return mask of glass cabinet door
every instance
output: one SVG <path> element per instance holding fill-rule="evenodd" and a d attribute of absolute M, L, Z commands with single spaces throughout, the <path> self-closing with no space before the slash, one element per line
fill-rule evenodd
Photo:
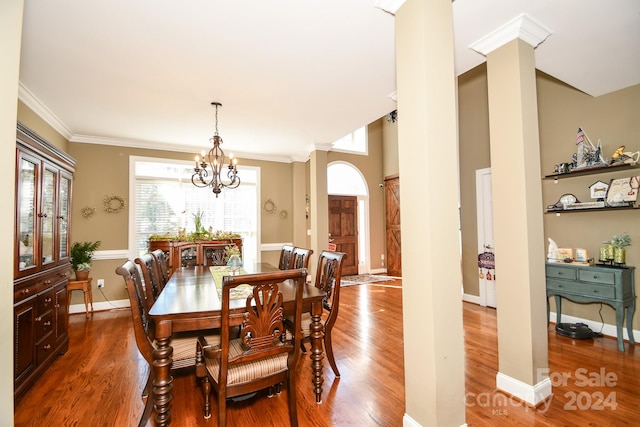
<path fill-rule="evenodd" d="M 47 166 L 44 170 L 43 178 L 42 199 L 40 208 L 41 228 L 42 244 L 41 261 L 42 265 L 54 262 L 54 246 L 55 204 L 55 197 L 57 170 L 54 170 Z"/>
<path fill-rule="evenodd" d="M 69 226 L 70 204 L 71 200 L 70 196 L 71 188 L 71 177 L 64 173 L 61 173 L 60 178 L 60 184 L 58 204 L 59 208 L 57 220 L 58 220 L 58 231 L 59 235 L 58 248 L 58 260 L 61 261 L 69 258 L 69 253 L 70 249 L 69 242 Z"/>
<path fill-rule="evenodd" d="M 21 271 L 35 267 L 36 248 L 34 248 L 36 224 L 36 198 L 38 171 L 39 161 L 26 156 L 21 156 L 19 160 L 19 166 L 17 188 L 17 216 L 16 220 L 17 252 L 19 256 L 18 263 L 18 270 Z"/>

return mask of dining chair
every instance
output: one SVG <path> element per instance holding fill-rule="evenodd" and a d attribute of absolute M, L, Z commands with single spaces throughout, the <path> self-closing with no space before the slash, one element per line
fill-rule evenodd
<path fill-rule="evenodd" d="M 297 426 L 296 388 L 297 364 L 300 357 L 302 296 L 307 273 L 306 269 L 298 269 L 245 275 L 223 277 L 221 323 L 221 342 L 219 346 L 211 343 L 204 337 L 199 338 L 196 354 L 196 376 L 200 378 L 204 395 L 204 419 L 211 417 L 211 388 L 215 389 L 218 399 L 218 426 L 226 427 L 226 399 L 258 391 L 282 383 L 286 383 L 290 421 L 291 426 Z M 288 334 L 286 340 L 280 339 L 286 330 L 283 323 L 284 303 L 283 291 L 278 284 L 284 281 L 289 281 L 295 294 L 292 319 L 296 333 Z M 253 287 L 249 296 L 242 296 L 240 300 L 233 300 L 232 295 L 238 286 L 247 284 Z M 240 338 L 234 338 L 236 329 L 231 328 L 240 324 Z"/>
<path fill-rule="evenodd" d="M 290 268 L 295 269 L 303 268 L 308 269 L 311 255 L 315 252 L 311 249 L 307 249 L 298 247 L 295 247 L 292 253 L 292 258 L 290 264 Z"/>
<path fill-rule="evenodd" d="M 293 255 L 293 251 L 295 250 L 295 246 L 286 244 L 282 246 L 278 267 L 281 270 L 286 270 L 290 268 Z"/>
<path fill-rule="evenodd" d="M 145 292 L 139 270 L 134 263 L 129 260 L 116 269 L 116 273 L 123 277 L 128 292 L 131 309 L 134 334 L 137 346 L 140 353 L 149 365 L 149 374 L 141 396 L 145 402 L 144 410 L 138 425 L 145 426 L 151 414 L 154 400 L 149 397 L 153 383 L 153 352 L 155 348 L 155 325 L 148 315 Z M 195 366 L 195 350 L 198 337 L 203 331 L 192 333 L 176 334 L 172 337 L 171 344 L 173 349 L 171 370 L 177 370 Z M 217 331 L 208 330 L 206 340 L 214 344 L 219 342 L 219 335 L 215 335 Z"/>
<path fill-rule="evenodd" d="M 345 253 L 323 250 L 319 256 L 315 276 L 315 287 L 325 292 L 325 296 L 323 300 L 323 341 L 326 355 L 332 369 L 336 377 L 341 377 L 336 363 L 332 347 L 332 329 L 337 319 L 338 315 L 341 279 L 343 262 L 347 256 Z M 304 343 L 310 341 L 310 330 L 311 316 L 308 312 L 302 314 L 302 325 L 303 339 L 301 344 L 303 353 L 305 352 Z M 286 322 L 287 330 L 293 332 L 294 326 L 291 319 L 287 317 Z"/>
<path fill-rule="evenodd" d="M 226 255 L 225 248 L 230 244 L 203 244 L 201 245 L 203 256 L 203 260 L 202 264 L 205 266 L 224 266 L 226 263 L 225 259 Z"/>
<path fill-rule="evenodd" d="M 147 309 L 150 309 L 153 303 L 164 287 L 164 285 L 161 279 L 161 275 L 156 258 L 150 253 L 146 253 L 135 259 L 135 263 L 139 265 L 142 275 L 143 283 L 145 291 Z"/>
<path fill-rule="evenodd" d="M 160 249 L 157 249 L 150 252 L 154 257 L 159 268 L 160 278 L 162 282 L 162 287 L 164 287 L 168 281 L 170 277 L 169 273 L 168 256 L 164 251 Z"/>

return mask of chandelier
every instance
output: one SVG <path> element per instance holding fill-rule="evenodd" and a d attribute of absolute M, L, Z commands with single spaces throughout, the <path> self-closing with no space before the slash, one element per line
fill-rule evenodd
<path fill-rule="evenodd" d="M 236 189 L 240 184 L 240 178 L 237 173 L 237 159 L 233 159 L 233 153 L 229 157 L 229 163 L 227 167 L 227 174 L 228 183 L 223 183 L 221 175 L 225 161 L 225 156 L 224 152 L 220 147 L 223 141 L 218 132 L 218 108 L 223 105 L 217 101 L 211 103 L 215 108 L 215 131 L 214 135 L 210 140 L 213 146 L 208 153 L 202 152 L 202 158 L 196 155 L 195 160 L 195 168 L 192 177 L 192 183 L 197 187 L 211 187 L 213 192 L 217 198 L 223 188 Z"/>

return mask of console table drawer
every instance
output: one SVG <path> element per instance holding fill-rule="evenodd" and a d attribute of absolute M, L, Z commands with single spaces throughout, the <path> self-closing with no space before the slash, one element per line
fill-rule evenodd
<path fill-rule="evenodd" d="M 615 278 L 615 272 L 592 271 L 582 270 L 578 271 L 579 280 L 587 282 L 597 283 L 601 283 L 614 285 L 616 283 Z"/>
<path fill-rule="evenodd" d="M 561 294 L 574 294 L 578 296 L 583 296 L 588 297 L 590 296 L 609 299 L 615 299 L 616 297 L 615 287 L 611 286 L 576 282 L 568 282 L 557 280 L 547 280 L 547 289 L 550 291 L 557 291 Z"/>
<path fill-rule="evenodd" d="M 577 276 L 576 275 L 576 270 L 569 268 L 558 267 L 547 265 L 546 270 L 546 276 L 552 278 L 557 278 L 569 280 L 576 280 Z"/>

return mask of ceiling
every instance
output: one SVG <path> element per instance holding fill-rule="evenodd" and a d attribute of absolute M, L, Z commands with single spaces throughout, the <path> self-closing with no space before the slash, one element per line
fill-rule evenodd
<path fill-rule="evenodd" d="M 25 1 L 20 77 L 20 99 L 70 141 L 195 152 L 208 147 L 214 128 L 213 100 L 222 103 L 218 118 L 224 149 L 238 157 L 282 161 L 305 160 L 313 149 L 325 149 L 335 140 L 395 110 L 395 77 L 394 16 L 374 6 L 375 0 L 233 0 L 192 0 L 183 3 L 172 0 L 60 0 L 52 1 Z M 484 57 L 468 47 L 524 12 L 552 33 L 535 51 L 537 68 L 594 97 L 640 83 L 640 3 L 636 0 L 456 0 L 452 4 L 454 21 L 455 71 L 458 76 L 485 61 Z"/>

